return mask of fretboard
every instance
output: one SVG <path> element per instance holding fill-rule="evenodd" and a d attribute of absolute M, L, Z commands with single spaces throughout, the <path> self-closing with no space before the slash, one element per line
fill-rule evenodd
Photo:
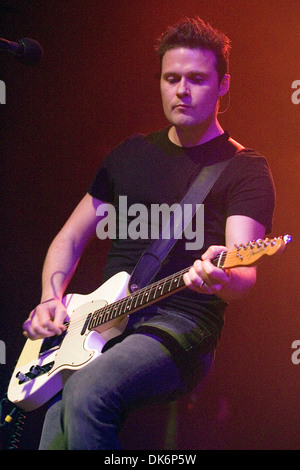
<path fill-rule="evenodd" d="M 187 272 L 191 268 L 187 268 L 183 270 L 151 284 L 135 292 L 96 311 L 90 315 L 87 328 L 90 330 L 94 329 L 103 324 L 121 317 L 125 315 L 129 315 L 166 297 L 186 287 L 183 280 L 183 274 Z M 212 262 L 215 266 L 222 267 L 226 256 L 226 252 L 221 252 Z"/>
<path fill-rule="evenodd" d="M 93 329 L 107 322 L 135 312 L 186 287 L 183 280 L 183 274 L 189 270 L 187 269 L 180 272 L 153 283 L 137 291 L 94 312 L 91 316 L 88 325 L 89 330 Z"/>

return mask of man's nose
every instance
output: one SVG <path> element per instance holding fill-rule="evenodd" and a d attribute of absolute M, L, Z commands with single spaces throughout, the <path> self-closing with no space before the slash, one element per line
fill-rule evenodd
<path fill-rule="evenodd" d="M 186 79 L 185 78 L 181 78 L 180 82 L 178 83 L 177 92 L 177 96 L 181 97 L 184 96 L 188 96 L 190 93 L 189 85 Z"/>

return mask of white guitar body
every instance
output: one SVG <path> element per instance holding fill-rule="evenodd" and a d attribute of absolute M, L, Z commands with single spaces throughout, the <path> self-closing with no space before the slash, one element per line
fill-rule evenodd
<path fill-rule="evenodd" d="M 35 341 L 28 339 L 16 365 L 14 373 L 10 381 L 7 394 L 9 400 L 25 411 L 29 411 L 39 407 L 45 403 L 63 388 L 65 382 L 72 372 L 82 367 L 102 354 L 102 349 L 108 340 L 121 334 L 125 329 L 127 322 L 127 316 L 112 322 L 106 323 L 104 332 L 100 327 L 92 331 L 87 330 L 81 335 L 87 317 L 90 313 L 126 296 L 128 283 L 130 276 L 125 272 L 120 272 L 111 278 L 96 290 L 88 295 L 70 294 L 63 299 L 70 321 L 67 332 L 61 344 L 57 347 L 43 352 L 42 346 L 46 340 L 40 339 Z M 22 377 L 33 369 L 33 374 L 43 368 L 47 369 L 47 364 L 53 364 L 48 372 L 39 374 L 33 379 L 22 381 Z"/>
<path fill-rule="evenodd" d="M 114 276 L 92 293 L 87 295 L 69 294 L 63 300 L 70 320 L 65 334 L 57 337 L 32 341 L 28 339 L 17 363 L 8 387 L 8 399 L 24 410 L 29 411 L 39 407 L 45 403 L 63 388 L 65 382 L 72 372 L 82 367 L 102 354 L 103 347 L 108 340 L 121 334 L 126 327 L 128 315 L 173 293 L 185 288 L 183 275 L 190 268 L 186 268 L 180 272 L 168 276 L 130 294 L 128 290 L 129 274 L 121 272 Z M 236 245 L 234 249 L 222 251 L 211 263 L 223 269 L 241 266 L 254 266 L 263 255 L 271 255 L 282 252 L 291 240 L 289 234 L 278 238 L 252 241 L 246 244 Z"/>

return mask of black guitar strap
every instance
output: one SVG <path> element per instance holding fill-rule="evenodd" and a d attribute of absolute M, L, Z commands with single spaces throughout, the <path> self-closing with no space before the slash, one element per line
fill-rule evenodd
<path fill-rule="evenodd" d="M 245 148 L 229 137 L 225 144 L 218 148 L 214 155 L 219 154 L 229 156 L 229 158 L 215 164 L 206 166 L 200 171 L 176 208 L 171 214 L 170 218 L 163 226 L 160 233 L 159 238 L 153 240 L 139 260 L 131 276 L 129 283 L 129 291 L 133 292 L 144 287 L 149 284 L 159 271 L 163 262 L 182 233 L 190 222 L 211 189 L 232 158 Z M 185 204 L 192 204 L 192 210 L 188 217 L 184 217 L 184 225 L 183 223 L 182 210 Z M 170 227 L 173 227 L 173 236 L 170 236 Z"/>

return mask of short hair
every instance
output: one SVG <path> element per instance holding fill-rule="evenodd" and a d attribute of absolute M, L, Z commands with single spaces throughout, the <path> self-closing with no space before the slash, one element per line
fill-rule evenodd
<path fill-rule="evenodd" d="M 225 74 L 229 72 L 229 54 L 231 47 L 231 41 L 226 35 L 212 27 L 210 24 L 205 22 L 199 17 L 190 18 L 186 17 L 181 20 L 177 23 L 168 27 L 166 31 L 161 35 L 156 46 L 156 50 L 161 62 L 165 53 L 169 50 L 175 48 L 184 47 L 193 49 L 200 48 L 206 49 L 211 51 L 215 54 L 217 61 L 216 68 L 220 82 Z"/>

